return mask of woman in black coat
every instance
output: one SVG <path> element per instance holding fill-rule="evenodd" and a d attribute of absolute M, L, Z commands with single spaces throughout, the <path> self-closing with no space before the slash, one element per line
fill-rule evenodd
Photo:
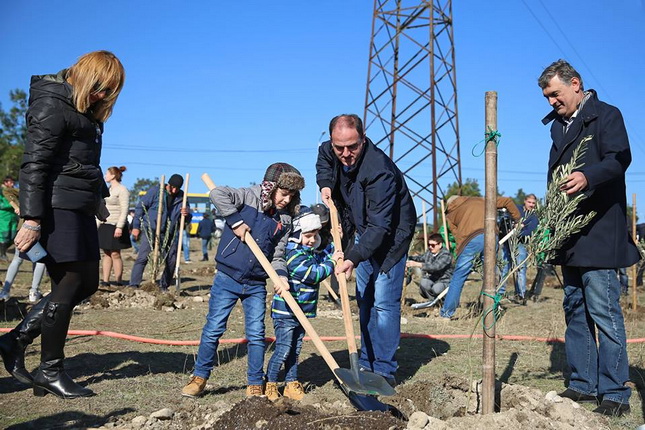
<path fill-rule="evenodd" d="M 100 210 L 103 199 L 108 195 L 99 164 L 102 141 L 103 124 L 112 113 L 112 109 L 123 86 L 125 77 L 123 66 L 115 55 L 107 51 L 96 51 L 84 55 L 70 68 L 53 75 L 32 76 L 31 80 L 29 106 L 27 113 L 27 139 L 20 172 L 20 215 L 25 220 L 15 239 L 16 249 L 24 254 L 38 242 L 48 251 L 43 260 L 51 278 L 52 292 L 38 303 L 15 329 L 0 338 L 0 352 L 6 369 L 21 382 L 33 384 L 34 395 L 43 396 L 49 392 L 61 398 L 89 397 L 95 393 L 75 383 L 64 371 L 64 345 L 74 306 L 92 295 L 98 289 L 99 249 L 95 216 L 105 219 L 108 215 Z M 41 364 L 33 377 L 24 367 L 25 348 L 42 333 Z"/>

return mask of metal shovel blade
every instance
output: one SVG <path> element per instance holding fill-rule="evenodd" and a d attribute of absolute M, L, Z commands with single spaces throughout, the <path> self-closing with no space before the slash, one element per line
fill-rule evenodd
<path fill-rule="evenodd" d="M 376 395 L 391 396 L 397 393 L 395 391 L 383 376 L 371 372 L 365 371 L 355 372 L 350 369 L 338 368 L 333 371 L 341 382 L 347 386 L 349 390 L 355 393 L 369 395 Z"/>

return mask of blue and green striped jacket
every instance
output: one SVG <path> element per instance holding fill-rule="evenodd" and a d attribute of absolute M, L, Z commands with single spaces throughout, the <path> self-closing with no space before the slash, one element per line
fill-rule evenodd
<path fill-rule="evenodd" d="M 286 249 L 286 258 L 290 292 L 308 318 L 316 317 L 319 286 L 320 282 L 331 275 L 335 264 L 332 258 L 334 248 L 331 242 L 322 252 L 315 252 L 314 248 L 301 245 L 293 242 L 289 242 Z M 272 318 L 296 318 L 280 295 L 275 294 L 272 303 Z"/>

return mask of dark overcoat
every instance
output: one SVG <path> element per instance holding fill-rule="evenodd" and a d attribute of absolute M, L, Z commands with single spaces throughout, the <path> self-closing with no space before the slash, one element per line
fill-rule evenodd
<path fill-rule="evenodd" d="M 345 237 L 352 237 L 356 231 L 360 236 L 360 240 L 345 253 L 345 259 L 350 260 L 356 265 L 363 261 L 373 258 L 378 263 L 381 272 L 386 273 L 406 254 L 415 231 L 417 218 L 415 208 L 403 174 L 389 157 L 372 143 L 370 139 L 365 138 L 363 150 L 354 166 L 348 170 L 348 185 L 350 201 L 345 201 L 340 190 L 342 165 L 334 153 L 330 141 L 321 144 L 316 165 L 317 173 L 317 183 L 321 189 L 328 186 L 332 191 L 332 197 L 338 209 Z"/>
<path fill-rule="evenodd" d="M 592 93 L 566 132 L 563 120 L 554 110 L 542 120 L 544 124 L 554 121 L 551 127 L 552 145 L 549 160 L 549 182 L 552 178 L 552 173 L 557 167 L 570 161 L 574 150 L 586 136 L 592 136 L 583 159 L 584 165 L 577 170 L 584 174 L 588 182 L 587 188 L 583 192 L 589 197 L 582 201 L 578 209 L 578 214 L 586 214 L 592 211 L 597 213 L 588 225 L 583 228 L 581 232 L 571 237 L 559 251 L 553 263 L 577 267 L 604 268 L 620 268 L 632 266 L 641 258 L 628 229 L 626 210 L 626 196 L 625 173 L 631 161 L 631 153 L 626 130 L 622 116 L 618 109 L 599 100 L 595 91 L 590 89 Z"/>

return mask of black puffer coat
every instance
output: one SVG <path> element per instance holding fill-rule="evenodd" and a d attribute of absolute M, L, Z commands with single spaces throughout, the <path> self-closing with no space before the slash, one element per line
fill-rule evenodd
<path fill-rule="evenodd" d="M 99 163 L 101 153 L 103 124 L 93 119 L 90 113 L 84 114 L 77 111 L 72 102 L 72 87 L 64 79 L 66 69 L 55 75 L 32 76 L 30 90 L 29 106 L 26 117 L 27 131 L 27 139 L 20 172 L 20 206 L 21 216 L 26 219 L 42 219 L 50 208 L 73 210 L 82 212 L 89 215 L 95 215 L 101 200 L 109 195 Z"/>

